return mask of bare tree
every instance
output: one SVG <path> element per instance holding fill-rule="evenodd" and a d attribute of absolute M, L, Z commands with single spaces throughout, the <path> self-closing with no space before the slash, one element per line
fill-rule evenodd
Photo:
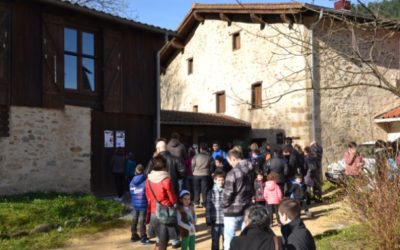
<path fill-rule="evenodd" d="M 126 0 L 61 0 L 64 1 L 74 3 L 96 9 L 96 10 L 100 10 L 111 14 L 133 19 L 136 19 L 137 17 L 133 10 L 129 9 L 129 7 Z"/>

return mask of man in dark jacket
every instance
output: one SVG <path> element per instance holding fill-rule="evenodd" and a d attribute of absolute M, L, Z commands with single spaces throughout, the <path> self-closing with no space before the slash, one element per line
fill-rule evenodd
<path fill-rule="evenodd" d="M 304 224 L 300 217 L 301 209 L 299 203 L 294 200 L 288 199 L 284 199 L 280 204 L 278 209 L 280 220 L 283 225 L 281 229 L 282 235 L 282 242 L 285 250 L 315 250 L 316 248 L 314 240 L 311 234 Z"/>
<path fill-rule="evenodd" d="M 270 222 L 268 213 L 264 206 L 258 205 L 253 206 L 246 210 L 244 219 L 244 223 L 246 226 L 238 237 L 234 237 L 231 242 L 230 250 L 270 250 L 281 249 L 280 245 L 281 245 L 277 238 L 269 227 Z"/>
<path fill-rule="evenodd" d="M 193 157 L 191 164 L 193 172 L 193 177 L 194 199 L 195 204 L 197 207 L 201 207 L 205 206 L 206 199 L 207 193 L 209 189 L 211 180 L 210 175 L 210 171 L 211 157 L 207 151 L 207 146 L 205 143 L 201 143 L 200 146 L 200 153 L 199 153 Z M 202 195 L 202 202 L 200 205 L 200 192 Z"/>
<path fill-rule="evenodd" d="M 240 152 L 233 149 L 228 152 L 227 157 L 228 162 L 233 168 L 228 173 L 225 180 L 225 185 L 222 205 L 224 212 L 224 249 L 226 250 L 230 249 L 230 242 L 235 235 L 235 231 L 242 227 L 244 211 L 251 205 L 254 193 L 253 182 L 253 166 L 248 161 L 240 159 Z"/>
<path fill-rule="evenodd" d="M 177 157 L 171 154 L 166 148 L 166 144 L 165 140 L 161 139 L 158 139 L 156 143 L 156 152 L 167 160 L 167 171 L 169 174 L 175 190 L 176 197 L 179 197 L 179 180 L 183 180 L 186 176 L 186 170 L 184 165 L 182 161 Z M 145 174 L 146 176 L 151 172 L 153 168 L 152 163 L 150 160 L 146 168 Z"/>
<path fill-rule="evenodd" d="M 185 146 L 180 142 L 180 135 L 177 133 L 175 132 L 171 134 L 171 138 L 168 143 L 167 146 L 167 151 L 168 151 L 173 155 L 181 159 L 181 160 L 185 160 L 187 158 L 187 154 Z"/>

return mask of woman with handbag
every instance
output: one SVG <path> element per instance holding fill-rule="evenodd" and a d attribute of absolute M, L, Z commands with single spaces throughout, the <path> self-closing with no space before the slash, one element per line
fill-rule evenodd
<path fill-rule="evenodd" d="M 153 169 L 149 174 L 146 183 L 146 196 L 148 200 L 148 210 L 150 213 L 150 224 L 154 229 L 158 239 L 158 249 L 163 250 L 167 248 L 169 237 L 168 231 L 172 229 L 170 228 L 176 226 L 176 204 L 177 200 L 175 196 L 173 185 L 170 177 L 166 169 L 166 159 L 162 156 L 158 155 L 152 159 Z"/>

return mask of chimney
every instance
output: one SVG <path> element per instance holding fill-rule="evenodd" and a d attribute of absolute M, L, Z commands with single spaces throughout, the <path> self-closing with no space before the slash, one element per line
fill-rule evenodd
<path fill-rule="evenodd" d="M 351 8 L 351 2 L 348 0 L 337 0 L 334 4 L 334 9 L 339 10 L 349 10 L 350 12 Z"/>

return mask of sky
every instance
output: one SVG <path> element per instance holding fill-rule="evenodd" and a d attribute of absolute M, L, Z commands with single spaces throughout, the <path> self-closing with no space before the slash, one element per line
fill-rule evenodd
<path fill-rule="evenodd" d="M 238 3 L 234 0 L 126 0 L 129 6 L 131 15 L 135 20 L 169 29 L 176 30 L 176 29 L 189 11 L 193 2 L 200 3 Z M 262 3 L 285 2 L 289 2 L 292 0 L 241 0 L 242 3 Z M 327 7 L 333 7 L 334 1 L 328 0 L 315 0 L 314 4 Z M 311 0 L 300 1 L 300 2 L 313 3 L 313 1 Z M 351 2 L 356 2 L 355 0 Z"/>

